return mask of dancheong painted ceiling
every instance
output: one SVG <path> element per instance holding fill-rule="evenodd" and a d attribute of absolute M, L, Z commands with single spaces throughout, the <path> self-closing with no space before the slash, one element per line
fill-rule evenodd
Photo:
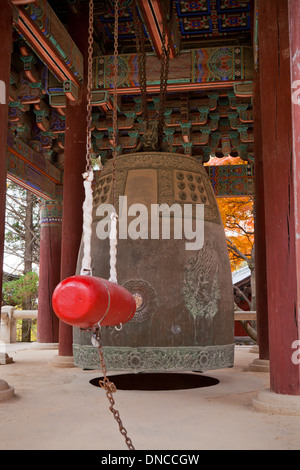
<path fill-rule="evenodd" d="M 132 7 L 136 1 L 144 35 L 146 56 L 147 112 L 150 120 L 155 120 L 159 111 L 163 36 L 163 19 L 167 17 L 166 41 L 171 44 L 166 97 L 164 105 L 164 142 L 174 152 L 194 156 L 205 164 L 212 158 L 221 159 L 231 157 L 236 159 L 234 189 L 215 190 L 216 194 L 251 194 L 254 155 L 253 114 L 253 25 L 254 9 L 253 0 L 119 0 L 117 93 L 118 97 L 118 140 L 121 153 L 126 154 L 135 150 L 143 133 L 142 102 L 138 60 Z M 10 90 L 9 121 L 9 147 L 23 155 L 31 155 L 43 165 L 47 164 L 59 179 L 64 166 L 65 116 L 67 98 L 75 101 L 83 76 L 84 62 L 83 55 L 72 38 L 74 32 L 70 26 L 70 18 L 80 18 L 81 6 L 89 0 L 37 0 L 27 5 L 19 3 L 14 34 Z M 92 113 L 92 146 L 95 156 L 100 156 L 103 163 L 111 156 L 112 103 L 112 81 L 114 45 L 114 0 L 94 0 L 94 35 Z M 37 189 L 36 177 L 32 183 L 33 176 L 19 174 L 20 162 L 12 151 L 10 158 L 10 175 L 15 179 L 20 178 Z M 223 177 L 211 173 L 211 180 L 231 182 L 225 164 Z M 54 190 L 39 182 L 39 192 L 52 199 Z M 26 162 L 28 171 L 33 168 Z"/>
<path fill-rule="evenodd" d="M 203 44 L 212 44 L 221 40 L 234 44 L 246 44 L 251 42 L 251 0 L 240 1 L 236 0 L 172 0 L 171 4 L 175 24 L 172 32 L 176 37 L 179 48 L 184 49 L 199 47 L 199 40 Z M 104 54 L 109 54 L 113 52 L 114 27 L 114 0 L 94 0 L 94 21 L 95 35 Z M 132 0 L 119 0 L 119 24 L 118 37 L 123 53 L 133 52 L 135 45 L 133 40 L 135 36 L 134 24 L 132 14 Z M 67 21 L 67 16 L 70 10 L 67 1 L 49 0 L 49 3 L 62 21 Z M 146 10 L 153 13 L 153 22 L 157 21 L 156 1 L 144 0 L 139 2 L 139 10 L 142 20 Z M 147 21 L 144 21 L 144 32 L 149 52 L 154 48 L 147 26 Z"/>

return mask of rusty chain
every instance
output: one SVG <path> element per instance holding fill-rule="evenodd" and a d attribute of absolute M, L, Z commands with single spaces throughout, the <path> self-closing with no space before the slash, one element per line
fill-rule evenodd
<path fill-rule="evenodd" d="M 167 90 L 167 83 L 169 71 L 170 44 L 170 39 L 168 39 L 168 43 L 166 48 L 166 30 L 167 26 L 166 15 L 166 11 L 164 11 L 163 16 L 163 23 L 162 44 L 161 61 L 160 84 L 159 106 L 158 117 L 158 144 L 160 148 L 163 140 L 164 124 L 164 118 L 166 100 Z M 170 13 L 172 14 L 172 9 L 170 9 Z"/>
<path fill-rule="evenodd" d="M 101 368 L 103 375 L 103 379 L 99 381 L 100 387 L 104 389 L 107 397 L 110 403 L 109 409 L 112 413 L 119 426 L 120 433 L 123 435 L 126 444 L 129 450 L 136 450 L 132 443 L 131 439 L 127 436 L 127 431 L 123 425 L 119 412 L 114 408 L 115 402 L 112 394 L 116 392 L 116 387 L 114 383 L 110 381 L 107 375 L 107 371 L 104 359 L 103 349 L 102 342 L 100 334 L 100 328 L 95 326 L 93 335 L 94 339 L 98 346 L 98 351 L 100 360 Z"/>
<path fill-rule="evenodd" d="M 141 91 L 141 107 L 142 111 L 143 121 L 147 126 L 148 120 L 147 100 L 146 77 L 146 64 L 145 43 L 143 29 L 141 21 L 137 13 L 137 7 L 136 2 L 133 2 L 132 11 L 134 22 L 134 26 L 136 33 L 136 42 L 138 62 L 139 72 L 139 83 Z"/>
<path fill-rule="evenodd" d="M 91 171 L 91 140 L 92 118 L 92 78 L 93 56 L 93 0 L 89 0 L 89 18 L 88 51 L 88 72 L 87 95 L 87 142 L 86 165 L 86 171 Z M 95 342 L 98 346 L 101 367 L 104 379 L 99 381 L 99 385 L 106 391 L 106 395 L 110 403 L 109 409 L 118 423 L 121 434 L 124 436 L 126 444 L 130 450 L 135 450 L 131 440 L 127 435 L 127 432 L 123 425 L 118 410 L 114 409 L 115 402 L 112 394 L 116 392 L 116 387 L 107 377 L 107 371 L 104 359 L 103 349 L 99 327 L 95 327 L 93 330 L 93 337 Z M 115 0 L 115 7 L 114 52 L 114 88 L 113 97 L 114 101 L 113 106 L 113 158 L 114 162 L 113 169 L 113 179 L 115 185 L 115 176 L 116 170 L 115 159 L 117 151 L 117 81 L 118 59 L 118 0 Z M 112 191 L 116 191 L 114 187 Z"/>
<path fill-rule="evenodd" d="M 113 202 L 113 206 L 116 207 L 115 201 L 116 199 L 116 164 L 118 133 L 117 114 L 118 116 L 118 98 L 117 94 L 118 72 L 118 27 L 119 5 L 118 0 L 115 0 L 115 6 L 114 29 L 114 61 L 113 70 L 114 74 L 113 81 L 113 148 L 112 152 L 113 160 L 113 179 L 112 186 Z"/>
<path fill-rule="evenodd" d="M 91 163 L 92 143 L 91 139 L 92 125 L 92 79 L 93 57 L 93 17 L 94 9 L 93 0 L 89 0 L 89 16 L 88 39 L 88 57 L 87 80 L 87 134 L 86 157 L 86 167 L 85 171 L 88 172 L 91 170 Z"/>
<path fill-rule="evenodd" d="M 143 120 L 147 128 L 148 122 L 147 97 L 146 80 L 146 57 L 144 39 L 144 35 L 141 21 L 137 13 L 137 1 L 133 2 L 132 11 L 134 21 L 134 25 L 136 33 L 136 42 L 139 72 L 139 83 L 141 91 L 141 104 Z M 167 85 L 169 70 L 170 44 L 170 40 L 169 40 L 166 48 L 166 32 L 167 24 L 165 11 L 163 17 L 162 49 L 161 58 L 160 83 L 159 105 L 158 116 L 158 147 L 161 146 L 163 139 L 165 112 Z M 170 18 L 172 14 L 172 7 L 170 10 Z"/>

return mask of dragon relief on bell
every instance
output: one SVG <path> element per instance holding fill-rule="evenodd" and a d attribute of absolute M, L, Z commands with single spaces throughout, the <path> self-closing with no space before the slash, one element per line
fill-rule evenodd
<path fill-rule="evenodd" d="M 193 317 L 201 317 L 206 319 L 210 319 L 214 317 L 218 311 L 218 302 L 221 297 L 219 283 L 219 277 L 218 273 L 219 269 L 218 262 L 216 258 L 216 252 L 211 244 L 208 240 L 204 245 L 202 249 L 197 252 L 188 262 L 184 270 L 183 296 L 185 301 L 186 306 Z"/>

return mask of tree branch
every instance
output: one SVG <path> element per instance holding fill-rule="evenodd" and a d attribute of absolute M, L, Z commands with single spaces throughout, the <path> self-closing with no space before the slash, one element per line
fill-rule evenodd
<path fill-rule="evenodd" d="M 251 307 L 251 304 L 249 300 L 242 291 L 243 290 L 239 289 L 240 288 L 234 285 L 233 287 L 237 292 L 238 290 L 238 292 L 248 304 L 249 308 Z"/>
<path fill-rule="evenodd" d="M 238 249 L 229 238 L 226 238 L 227 242 L 231 245 L 227 247 L 241 258 L 247 262 L 248 265 L 251 261 L 251 260 Z"/>
<path fill-rule="evenodd" d="M 240 320 L 240 323 L 251 338 L 252 339 L 256 342 L 257 342 L 257 332 L 250 324 L 250 323 L 245 320 Z"/>

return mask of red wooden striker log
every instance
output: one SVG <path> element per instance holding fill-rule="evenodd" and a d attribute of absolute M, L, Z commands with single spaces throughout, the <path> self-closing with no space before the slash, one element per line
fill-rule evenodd
<path fill-rule="evenodd" d="M 136 309 L 136 303 L 134 298 L 131 293 L 121 286 L 101 278 L 90 276 L 80 275 L 76 275 L 65 279 L 55 288 L 52 298 L 53 309 L 56 314 L 63 322 L 76 327 L 83 328 L 88 328 L 98 324 L 101 326 L 114 326 L 128 322 L 134 316 Z"/>

